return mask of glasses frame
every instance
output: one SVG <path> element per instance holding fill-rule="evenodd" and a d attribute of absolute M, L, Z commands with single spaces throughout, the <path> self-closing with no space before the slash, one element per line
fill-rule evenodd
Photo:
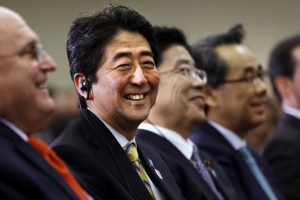
<path fill-rule="evenodd" d="M 255 73 L 252 77 L 248 77 L 237 79 L 226 80 L 222 80 L 221 83 L 233 83 L 246 82 L 250 84 L 250 83 L 254 86 L 256 85 L 258 81 L 257 80 L 259 79 L 263 81 L 264 83 L 265 81 L 266 76 L 268 76 L 268 71 L 262 71 L 258 73 Z"/>
<path fill-rule="evenodd" d="M 181 67 L 183 68 L 178 68 L 169 70 L 162 72 L 158 73 L 161 75 L 168 73 L 175 73 L 184 72 L 184 75 L 187 77 L 195 79 L 197 77 L 201 79 L 204 83 L 207 83 L 207 73 L 203 70 L 193 68 L 185 67 Z"/>
<path fill-rule="evenodd" d="M 25 50 L 18 51 L 18 52 L 7 55 L 0 56 L 0 58 L 6 58 L 16 56 L 23 56 L 28 54 L 32 54 L 35 59 L 36 61 L 37 59 L 38 64 L 41 64 L 43 60 L 42 59 L 41 53 L 43 50 L 43 45 L 39 43 L 38 43 L 33 50 L 23 51 Z"/>

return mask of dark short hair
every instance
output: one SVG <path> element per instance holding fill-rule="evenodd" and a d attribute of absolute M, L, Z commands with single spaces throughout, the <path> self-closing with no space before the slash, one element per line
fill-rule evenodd
<path fill-rule="evenodd" d="M 228 64 L 222 59 L 218 55 L 215 50 L 218 46 L 230 44 L 241 44 L 244 37 L 244 30 L 242 24 L 237 24 L 231 28 L 227 33 L 223 33 L 214 35 L 210 35 L 200 39 L 192 46 L 192 57 L 194 58 L 197 68 L 201 69 L 207 72 L 208 76 L 208 82 L 212 87 L 217 88 L 222 82 L 228 70 Z"/>
<path fill-rule="evenodd" d="M 293 36 L 283 40 L 276 45 L 273 49 L 270 56 L 268 68 L 270 74 L 273 90 L 279 101 L 281 101 L 281 98 L 278 91 L 275 86 L 274 81 L 276 77 L 276 76 L 280 75 L 285 76 L 291 79 L 293 78 L 293 76 L 296 63 L 297 64 L 292 55 L 292 53 L 293 49 L 299 46 L 300 46 L 300 34 Z"/>
<path fill-rule="evenodd" d="M 163 27 L 155 26 L 154 28 L 154 32 L 157 40 L 158 54 L 158 60 L 156 64 L 157 64 L 158 67 L 162 61 L 162 55 L 166 49 L 167 50 L 171 45 L 176 44 L 181 45 L 186 48 L 189 53 L 191 53 L 191 48 L 187 42 L 186 38 L 182 30 L 179 29 L 174 27 L 171 28 L 167 27 Z"/>
<path fill-rule="evenodd" d="M 99 63 L 103 57 L 108 43 L 122 30 L 137 32 L 144 36 L 150 45 L 154 57 L 154 61 L 157 62 L 157 53 L 156 40 L 154 34 L 152 25 L 140 14 L 132 9 L 122 6 L 114 6 L 110 4 L 101 11 L 95 14 L 91 14 L 87 16 L 80 16 L 73 22 L 69 31 L 67 43 L 67 52 L 72 80 L 75 73 L 83 73 L 90 82 L 95 82 L 95 76 Z M 83 97 L 80 97 L 80 104 L 85 106 L 85 101 Z"/>

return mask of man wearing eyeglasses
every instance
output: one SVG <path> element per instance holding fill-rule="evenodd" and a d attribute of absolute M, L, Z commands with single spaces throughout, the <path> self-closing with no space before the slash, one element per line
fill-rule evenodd
<path fill-rule="evenodd" d="M 218 200 L 225 199 L 235 199 L 235 192 L 231 186 L 229 181 L 219 165 L 215 162 L 205 153 L 199 150 L 188 138 L 190 131 L 205 120 L 203 92 L 202 90 L 207 78 L 206 73 L 202 70 L 196 69 L 194 61 L 190 54 L 190 47 L 187 43 L 184 34 L 179 30 L 175 28 L 159 27 L 155 27 L 155 34 L 158 41 L 159 58 L 157 66 L 160 77 L 160 81 L 157 99 L 155 104 L 151 110 L 148 119 L 140 125 L 137 134 L 138 141 L 142 141 L 154 147 L 162 156 L 171 170 L 180 188 L 183 195 L 187 200 L 212 199 Z"/>
<path fill-rule="evenodd" d="M 44 85 L 47 80 L 47 73 L 56 70 L 56 65 L 50 56 L 42 49 L 37 35 L 26 23 L 21 16 L 9 9 L 0 6 L 0 145 L 1 149 L 0 154 L 0 199 L 32 199 L 55 200 L 62 199 L 69 200 L 88 199 L 88 197 L 65 165 L 47 145 L 31 136 L 38 131 L 55 109 L 54 101 L 49 95 L 47 90 Z"/>
<path fill-rule="evenodd" d="M 253 200 L 282 199 L 282 197 L 274 186 L 274 180 L 263 158 L 248 148 L 245 140 L 246 132 L 262 123 L 265 119 L 265 105 L 267 88 L 263 78 L 265 74 L 262 67 L 250 49 L 242 43 L 244 32 L 242 25 L 238 24 L 230 29 L 228 33 L 213 35 L 200 39 L 192 48 L 197 67 L 204 70 L 208 73 L 208 82 L 205 88 L 205 98 L 207 114 L 207 121 L 198 126 L 190 135 L 190 139 L 197 144 L 198 147 L 207 151 L 221 164 L 235 188 L 241 200 L 245 199 Z"/>
<path fill-rule="evenodd" d="M 299 133 L 300 127 L 300 90 L 299 86 L 300 70 L 300 34 L 298 33 L 297 35 L 284 39 L 274 47 L 270 56 L 269 63 L 269 70 L 274 91 L 281 105 L 283 113 L 277 127 L 272 134 L 270 139 L 267 143 L 263 154 L 270 165 L 273 172 L 279 183 L 279 188 L 286 197 L 287 199 L 292 200 L 300 199 L 300 137 Z"/>

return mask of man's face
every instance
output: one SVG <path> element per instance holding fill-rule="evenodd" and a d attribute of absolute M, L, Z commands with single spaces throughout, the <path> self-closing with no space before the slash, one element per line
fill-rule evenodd
<path fill-rule="evenodd" d="M 34 50 L 38 42 L 38 39 L 36 35 L 27 25 L 20 16 L 15 13 L 3 8 L 0 8 L 0 63 L 0 108 L 0 115 L 13 123 L 28 134 L 31 134 L 36 131 L 45 121 L 49 115 L 54 111 L 55 107 L 53 100 L 50 97 L 47 90 L 43 86 L 47 79 L 46 72 L 54 70 L 56 68 L 55 64 L 49 56 L 43 51 L 41 53 L 42 62 L 40 63 L 36 60 Z"/>
<path fill-rule="evenodd" d="M 121 31 L 107 44 L 104 56 L 100 62 L 98 71 L 96 73 L 96 82 L 92 84 L 93 102 L 88 102 L 88 106 L 104 120 L 119 131 L 131 126 L 137 126 L 148 117 L 151 108 L 155 101 L 158 89 L 159 76 L 155 65 L 150 45 L 142 35 L 136 32 Z"/>
<path fill-rule="evenodd" d="M 181 126 L 181 128 L 190 129 L 194 128 L 199 122 L 205 121 L 204 104 L 202 89 L 204 82 L 198 77 L 193 78 L 185 76 L 185 73 L 181 70 L 185 68 L 195 69 L 195 65 L 194 61 L 184 46 L 175 44 L 164 51 L 162 55 L 162 61 L 158 68 L 160 75 L 160 82 L 158 96 L 153 110 L 159 113 L 164 122 L 162 122 L 166 128 L 174 129 L 179 128 L 176 126 Z"/>
<path fill-rule="evenodd" d="M 265 83 L 259 78 L 256 79 L 256 84 L 252 84 L 252 81 L 249 82 L 245 81 L 230 83 L 223 83 L 216 91 L 216 96 L 218 104 L 217 116 L 219 115 L 220 122 L 226 127 L 237 133 L 241 132 L 241 133 L 262 123 L 265 119 L 265 105 L 267 88 Z M 252 76 L 262 71 L 262 68 L 253 54 L 245 45 L 223 45 L 216 48 L 217 54 L 227 63 L 229 68 L 225 76 L 224 80 L 235 80 L 247 77 Z"/>

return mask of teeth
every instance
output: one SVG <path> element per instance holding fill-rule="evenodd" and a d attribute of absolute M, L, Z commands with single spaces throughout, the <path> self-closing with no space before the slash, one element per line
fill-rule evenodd
<path fill-rule="evenodd" d="M 132 95 L 127 95 L 126 98 L 130 100 L 140 100 L 144 98 L 144 95 L 142 94 L 139 95 L 135 94 L 137 95 L 130 94 Z"/>

